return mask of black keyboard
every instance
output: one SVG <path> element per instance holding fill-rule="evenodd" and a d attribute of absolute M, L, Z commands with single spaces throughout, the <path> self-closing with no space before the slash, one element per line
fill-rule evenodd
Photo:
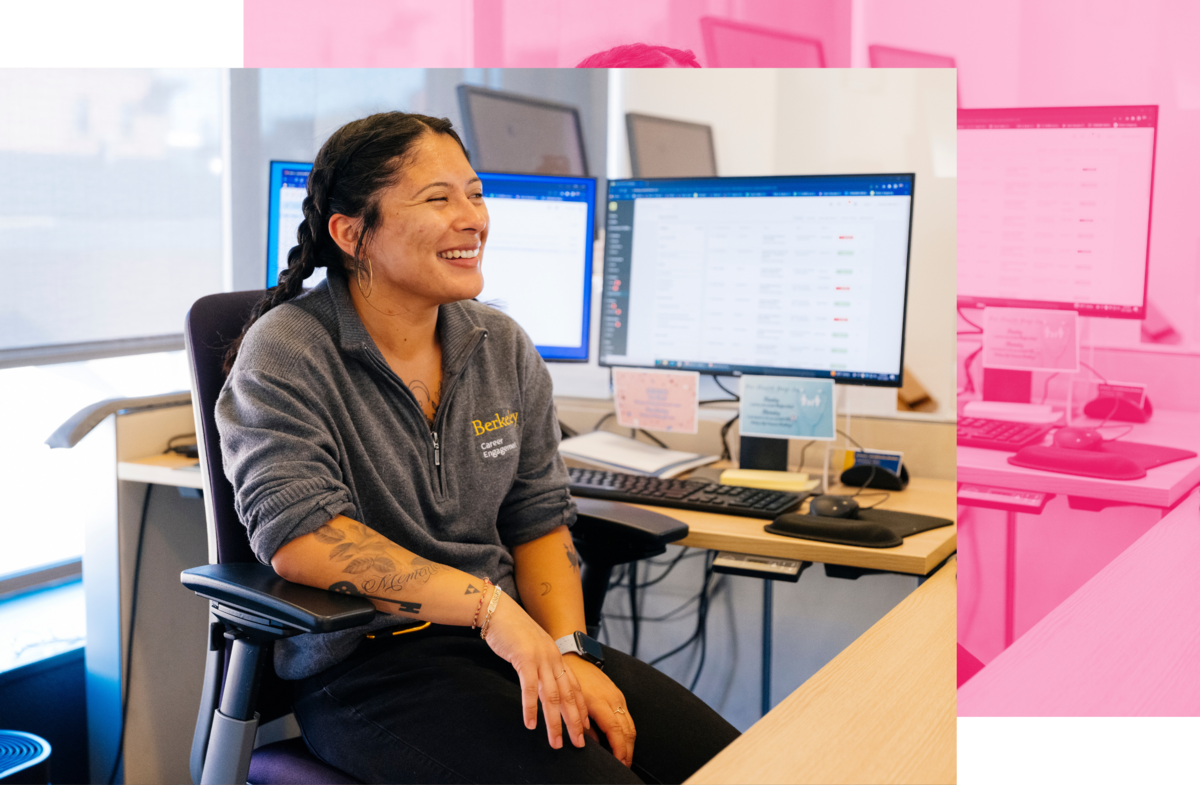
<path fill-rule="evenodd" d="M 1048 432 L 1056 426 L 1049 424 L 1035 424 L 971 417 L 961 417 L 957 424 L 957 445 L 1015 452 L 1028 445 L 1040 443 Z"/>
<path fill-rule="evenodd" d="M 716 484 L 700 481 L 661 478 L 571 467 L 569 471 L 571 482 L 570 490 L 573 495 L 617 501 L 768 519 L 773 519 L 783 513 L 795 510 L 809 493 L 800 494 Z"/>

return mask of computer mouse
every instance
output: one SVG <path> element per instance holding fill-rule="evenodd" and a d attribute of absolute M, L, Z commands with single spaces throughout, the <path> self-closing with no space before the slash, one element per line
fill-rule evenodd
<path fill-rule="evenodd" d="M 842 518 L 852 518 L 860 508 L 855 498 L 847 496 L 826 494 L 817 496 L 811 499 L 809 509 L 809 514 L 823 517 Z"/>
<path fill-rule="evenodd" d="M 1058 429 L 1054 434 L 1053 441 L 1055 446 L 1066 449 L 1081 450 L 1090 450 L 1097 449 L 1104 440 L 1102 434 L 1097 430 L 1085 428 L 1066 427 Z"/>

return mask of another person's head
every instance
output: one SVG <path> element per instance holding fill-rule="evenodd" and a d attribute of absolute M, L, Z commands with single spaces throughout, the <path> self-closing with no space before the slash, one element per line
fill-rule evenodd
<path fill-rule="evenodd" d="M 575 66 L 579 68 L 701 68 L 694 53 L 690 50 L 681 50 L 664 46 L 635 43 L 620 46 L 589 56 Z"/>
<path fill-rule="evenodd" d="M 318 266 L 347 279 L 353 294 L 366 299 L 377 293 L 403 291 L 422 305 L 474 298 L 483 287 L 479 264 L 488 223 L 479 180 L 471 167 L 465 147 L 447 119 L 390 111 L 351 122 L 334 132 L 319 150 L 310 174 L 295 246 L 288 252 L 288 267 L 280 273 L 279 282 L 255 308 L 238 339 L 230 346 L 225 359 L 225 373 L 230 371 L 245 333 L 256 320 L 272 308 L 300 295 L 304 281 Z"/>

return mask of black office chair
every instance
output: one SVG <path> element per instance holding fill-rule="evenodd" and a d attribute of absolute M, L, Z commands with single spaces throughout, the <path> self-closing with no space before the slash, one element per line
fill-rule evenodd
<path fill-rule="evenodd" d="M 304 632 L 329 632 L 364 625 L 375 616 L 374 606 L 364 598 L 338 594 L 285 581 L 253 556 L 245 529 L 235 513 L 233 488 L 224 474 L 214 408 L 225 378 L 221 369 L 225 348 L 240 332 L 262 290 L 212 295 L 199 299 L 187 314 L 185 328 L 209 537 L 209 565 L 186 570 L 180 577 L 184 585 L 209 601 L 211 610 L 205 680 L 191 754 L 191 773 L 194 783 L 352 783 L 356 780 L 316 759 L 298 737 L 253 748 L 259 724 L 291 713 L 291 687 L 275 675 L 272 665 L 273 641 Z M 687 536 L 687 526 L 665 516 L 610 502 L 579 498 L 579 515 L 572 533 L 583 564 L 585 613 L 589 633 L 598 635 L 604 598 L 613 566 L 665 553 L 666 544 Z"/>

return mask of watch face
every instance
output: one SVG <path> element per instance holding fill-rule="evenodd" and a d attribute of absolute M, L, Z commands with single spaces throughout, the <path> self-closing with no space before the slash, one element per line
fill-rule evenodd
<path fill-rule="evenodd" d="M 583 656 L 588 659 L 602 664 L 604 660 L 603 650 L 599 642 L 585 635 L 581 632 L 576 632 L 575 637 L 576 641 Z"/>

